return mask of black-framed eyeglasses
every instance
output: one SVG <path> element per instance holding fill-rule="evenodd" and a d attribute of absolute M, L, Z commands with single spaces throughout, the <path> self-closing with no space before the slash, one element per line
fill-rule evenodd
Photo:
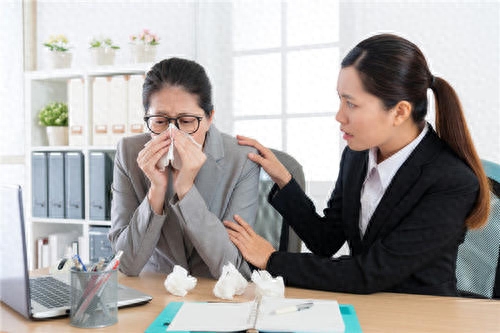
<path fill-rule="evenodd" d="M 203 117 L 199 116 L 189 115 L 185 115 L 175 118 L 171 118 L 166 116 L 158 115 L 147 115 L 143 118 L 148 128 L 151 132 L 155 134 L 159 134 L 166 130 L 171 122 L 173 121 L 177 128 L 182 131 L 188 134 L 193 134 L 199 129 L 200 123 Z"/>

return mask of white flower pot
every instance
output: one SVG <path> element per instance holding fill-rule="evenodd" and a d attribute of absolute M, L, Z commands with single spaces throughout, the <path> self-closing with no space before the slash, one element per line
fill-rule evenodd
<path fill-rule="evenodd" d="M 90 49 L 92 61 L 93 64 L 99 66 L 109 65 L 113 65 L 114 64 L 115 56 L 115 49 L 114 49 L 107 47 L 99 47 L 97 48 L 92 48 Z"/>
<path fill-rule="evenodd" d="M 150 63 L 155 62 L 157 51 L 157 45 L 139 44 L 132 44 L 131 47 L 132 61 L 135 63 Z"/>
<path fill-rule="evenodd" d="M 56 69 L 67 68 L 71 67 L 72 55 L 73 54 L 69 52 L 51 51 L 49 53 L 49 64 L 50 68 Z"/>
<path fill-rule="evenodd" d="M 48 126 L 47 125 L 46 130 L 48 141 L 49 146 L 64 146 L 68 145 L 68 127 L 66 126 Z"/>

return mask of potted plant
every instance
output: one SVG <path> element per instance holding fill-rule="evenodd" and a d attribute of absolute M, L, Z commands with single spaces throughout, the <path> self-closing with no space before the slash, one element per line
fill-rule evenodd
<path fill-rule="evenodd" d="M 94 64 L 99 65 L 113 65 L 115 57 L 115 51 L 121 48 L 114 44 L 111 38 L 107 37 L 103 37 L 99 38 L 94 37 L 90 42 L 90 49 L 92 56 Z"/>
<path fill-rule="evenodd" d="M 71 66 L 72 56 L 71 52 L 69 52 L 70 48 L 68 40 L 65 35 L 61 35 L 51 36 L 49 38 L 43 45 L 49 50 L 49 57 L 50 63 L 51 68 L 67 68 Z"/>
<path fill-rule="evenodd" d="M 63 146 L 68 144 L 68 108 L 67 104 L 60 102 L 52 102 L 43 107 L 38 114 L 39 122 L 40 126 L 46 126 L 47 135 L 48 141 L 50 146 Z"/>
<path fill-rule="evenodd" d="M 130 41 L 132 48 L 132 53 L 133 61 L 137 63 L 150 62 L 154 62 L 156 57 L 157 49 L 158 44 L 159 46 L 159 37 L 151 32 L 147 29 L 144 29 L 142 32 L 136 35 L 130 35 Z"/>

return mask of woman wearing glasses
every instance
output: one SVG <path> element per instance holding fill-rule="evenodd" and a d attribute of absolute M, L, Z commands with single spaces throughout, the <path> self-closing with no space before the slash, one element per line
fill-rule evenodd
<path fill-rule="evenodd" d="M 312 203 L 270 151 L 254 140 L 240 136 L 240 143 L 256 147 L 261 155 L 251 154 L 250 158 L 261 165 L 276 183 L 269 196 L 270 202 L 285 218 L 313 253 L 288 253 L 275 251 L 270 244 L 260 237 L 240 218 L 234 218 L 239 223 L 225 222 L 232 240 L 250 263 L 275 275 L 281 275 L 289 285 L 340 292 L 367 293 L 382 291 L 442 295 L 457 295 L 455 273 L 457 250 L 467 228 L 479 228 L 486 223 L 489 207 L 489 185 L 468 131 L 460 103 L 452 87 L 443 79 L 432 75 L 423 55 L 416 45 L 398 36 L 384 34 L 371 37 L 361 42 L 347 54 L 342 63 L 337 86 L 340 105 L 336 118 L 348 146 L 344 151 L 335 187 L 323 216 L 318 215 Z M 428 88 L 434 93 L 436 104 L 436 131 L 425 121 Z M 351 255 L 335 259 L 331 258 L 347 240 Z"/>
<path fill-rule="evenodd" d="M 113 198 L 111 214 L 112 224 L 109 236 L 115 251 L 124 250 L 119 268 L 127 275 L 137 275 L 142 271 L 170 273 L 175 265 L 180 265 L 196 276 L 219 278 L 224 265 L 230 262 L 245 276 L 250 276 L 249 267 L 229 238 L 221 221 L 230 218 L 237 212 L 253 223 L 257 212 L 258 198 L 259 166 L 247 158 L 247 154 L 256 150 L 252 148 L 239 146 L 235 138 L 219 132 L 212 123 L 214 115 L 210 82 L 203 67 L 193 61 L 176 58 L 170 58 L 157 63 L 147 74 L 143 88 L 143 104 L 146 111 L 144 119 L 150 132 L 122 139 L 118 144 L 115 161 L 112 191 Z M 173 141 L 174 162 L 164 169 L 163 158 L 170 150 Z M 175 124 L 171 130 L 169 124 Z"/>

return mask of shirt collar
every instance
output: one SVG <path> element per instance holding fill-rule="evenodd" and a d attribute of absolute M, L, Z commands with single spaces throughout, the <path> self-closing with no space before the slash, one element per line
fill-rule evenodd
<path fill-rule="evenodd" d="M 379 174 L 380 179 L 384 190 L 387 188 L 395 174 L 401 166 L 406 160 L 416 147 L 422 140 L 428 132 L 428 124 L 426 124 L 420 134 L 412 141 L 407 145 L 391 156 L 377 165 L 377 157 L 378 147 L 370 148 L 369 153 L 367 173 L 367 177 L 372 169 L 376 168 Z"/>

